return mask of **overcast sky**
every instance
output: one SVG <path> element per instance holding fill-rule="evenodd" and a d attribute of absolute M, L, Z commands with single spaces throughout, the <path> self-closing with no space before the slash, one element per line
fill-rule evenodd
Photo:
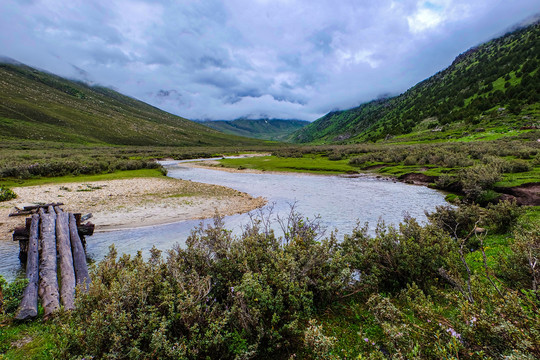
<path fill-rule="evenodd" d="M 296 118 L 312 121 L 332 110 L 350 108 L 385 94 L 397 94 L 448 66 L 458 54 L 503 32 L 511 26 L 540 11 L 540 1 L 534 0 L 212 0 L 0 0 L 0 54 L 60 75 L 104 85 L 189 119 L 232 119 L 240 117 Z"/>

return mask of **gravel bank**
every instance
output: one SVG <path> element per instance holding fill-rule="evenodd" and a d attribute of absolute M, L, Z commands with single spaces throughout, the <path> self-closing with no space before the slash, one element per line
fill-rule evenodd
<path fill-rule="evenodd" d="M 192 219 L 200 219 L 212 217 L 216 214 L 225 215 L 247 212 L 264 205 L 267 201 L 262 198 L 254 198 L 247 194 L 226 187 L 168 178 L 135 178 L 129 179 L 76 183 L 57 184 L 15 188 L 13 190 L 18 196 L 15 200 L 0 203 L 0 240 L 10 240 L 13 229 L 24 224 L 24 217 L 8 217 L 9 213 L 16 207 L 41 203 L 60 202 L 64 203 L 63 209 L 72 212 L 91 213 L 95 216 L 90 220 L 96 224 L 96 231 L 103 231 L 163 224 Z"/>

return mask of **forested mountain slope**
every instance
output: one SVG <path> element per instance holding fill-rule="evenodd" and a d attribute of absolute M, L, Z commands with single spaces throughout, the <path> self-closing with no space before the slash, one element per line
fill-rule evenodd
<path fill-rule="evenodd" d="M 287 138 L 292 133 L 300 129 L 309 124 L 309 121 L 295 120 L 269 119 L 258 119 L 254 120 L 246 119 L 238 119 L 230 121 L 221 120 L 215 121 L 208 121 L 200 122 L 204 125 L 222 132 L 224 133 L 254 138 L 279 141 Z"/>
<path fill-rule="evenodd" d="M 443 130 L 457 124 L 472 125 L 479 127 L 495 122 L 515 126 L 534 126 L 538 123 L 540 92 L 540 24 L 537 22 L 527 27 L 519 29 L 469 50 L 458 56 L 448 68 L 419 83 L 399 96 L 369 102 L 349 110 L 332 112 L 293 134 L 291 140 L 297 142 L 354 142 L 380 139 L 390 136 L 405 134 L 424 129 Z"/>
<path fill-rule="evenodd" d="M 173 115 L 140 101 L 104 87 L 87 85 L 81 82 L 72 81 L 25 65 L 4 59 L 0 61 L 0 139 L 23 139 L 81 143 L 97 143 L 123 145 L 173 145 L 186 146 L 209 145 L 213 146 L 251 144 L 259 141 L 224 134 L 181 117 Z"/>

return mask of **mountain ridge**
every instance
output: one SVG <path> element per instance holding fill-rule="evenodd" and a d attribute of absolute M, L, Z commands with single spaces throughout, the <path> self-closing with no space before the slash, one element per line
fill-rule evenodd
<path fill-rule="evenodd" d="M 302 143 L 353 142 L 374 141 L 398 135 L 408 134 L 415 131 L 418 125 L 430 118 L 432 128 L 450 127 L 460 122 L 471 125 L 482 125 L 502 115 L 506 115 L 506 120 L 513 123 L 521 116 L 537 117 L 540 111 L 537 105 L 540 98 L 540 71 L 540 24 L 537 19 L 533 24 L 469 49 L 457 56 L 451 65 L 413 86 L 401 94 L 390 98 L 373 100 L 351 109 L 331 112 L 291 135 L 290 141 Z M 497 109 L 504 109 L 506 113 L 502 114 Z"/>
<path fill-rule="evenodd" d="M 229 120 L 220 120 L 198 121 L 199 123 L 227 134 L 242 136 L 266 140 L 270 140 L 279 141 L 286 140 L 291 133 L 309 124 L 309 121 L 290 119 L 251 119 L 239 118 L 241 119 Z"/>
<path fill-rule="evenodd" d="M 254 140 L 224 134 L 181 117 L 166 112 L 146 103 L 103 86 L 87 84 L 81 81 L 70 80 L 57 75 L 22 64 L 13 59 L 2 57 L 0 64 L 0 133 L 2 137 L 12 139 L 44 140 L 81 143 L 97 143 L 117 145 L 150 145 L 199 146 L 252 144 L 261 143 Z"/>

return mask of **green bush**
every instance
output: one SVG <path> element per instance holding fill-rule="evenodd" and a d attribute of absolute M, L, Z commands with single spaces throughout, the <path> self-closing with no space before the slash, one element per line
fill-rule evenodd
<path fill-rule="evenodd" d="M 540 300 L 540 269 L 537 264 L 540 254 L 540 224 L 536 223 L 530 224 L 519 224 L 514 233 L 514 240 L 510 246 L 510 252 L 508 256 L 499 256 L 498 269 L 499 276 L 514 288 L 530 289 L 535 292 L 537 298 Z"/>
<path fill-rule="evenodd" d="M 524 214 L 524 209 L 517 205 L 515 201 L 502 201 L 496 204 L 489 204 L 486 209 L 485 215 L 487 224 L 492 232 L 498 234 L 503 234 L 511 231 L 516 224 L 519 217 Z"/>
<path fill-rule="evenodd" d="M 17 196 L 11 189 L 4 187 L 0 187 L 0 202 L 4 201 L 8 201 L 13 199 L 17 197 Z"/>
<path fill-rule="evenodd" d="M 270 228 L 269 217 L 254 218 L 240 236 L 232 236 L 218 217 L 212 226 L 196 228 L 186 242 L 186 248 L 175 247 L 164 256 L 154 248 L 146 262 L 141 255 L 118 257 L 114 248 L 95 269 L 89 292 L 78 294 L 76 309 L 58 320 L 58 342 L 62 358 L 148 358 L 177 359 L 221 358 L 225 359 L 278 358 L 340 358 L 345 341 L 357 341 L 356 353 L 349 351 L 342 357 L 383 359 L 388 357 L 433 359 L 448 358 L 477 359 L 510 356 L 536 357 L 540 355 L 540 320 L 537 316 L 540 298 L 535 287 L 540 281 L 538 270 L 530 267 L 531 259 L 538 258 L 539 229 L 535 223 L 515 230 L 516 240 L 507 259 L 511 267 L 497 266 L 496 288 L 488 280 L 490 271 L 477 267 L 465 271 L 466 258 L 460 254 L 460 243 L 470 238 L 476 226 L 482 225 L 494 232 L 512 228 L 519 213 L 515 204 L 503 202 L 484 209 L 476 205 L 445 206 L 428 215 L 429 224 L 422 226 L 409 217 L 397 227 L 378 224 L 374 236 L 368 235 L 366 226 L 357 228 L 339 243 L 333 234 L 320 241 L 319 222 L 306 220 L 292 210 L 288 218 L 279 221 L 286 235 L 278 239 Z M 361 310 L 355 312 L 343 311 L 341 328 L 324 321 L 344 307 L 348 300 Z M 351 337 L 339 333 L 351 323 Z M 497 279 L 505 280 L 506 288 Z"/>
<path fill-rule="evenodd" d="M 357 228 L 352 235 L 345 235 L 342 245 L 352 270 L 359 274 L 361 280 L 360 285 L 367 293 L 378 292 L 395 292 L 401 290 L 406 284 L 414 282 L 424 289 L 428 289 L 432 286 L 438 284 L 438 269 L 442 267 L 447 268 L 454 268 L 457 261 L 456 243 L 439 227 L 430 225 L 422 227 L 413 218 L 406 218 L 398 229 L 379 224 L 376 230 L 376 237 L 367 237 L 366 228 Z"/>
<path fill-rule="evenodd" d="M 196 229 L 188 239 L 186 249 L 176 248 L 170 251 L 166 260 L 154 249 L 151 258 L 145 263 L 140 252 L 136 257 L 124 256 L 117 260 L 115 249 L 98 265 L 89 293 L 79 295 L 76 310 L 72 313 L 69 325 L 63 326 L 63 336 L 66 340 L 65 356 L 76 354 L 87 356 L 123 358 L 252 358 L 278 354 L 303 339 L 302 319 L 309 318 L 316 310 L 337 299 L 350 285 L 350 273 L 341 255 L 337 241 L 333 238 L 319 242 L 315 240 L 317 234 L 308 222 L 302 220 L 290 225 L 287 238 L 282 241 L 271 232 L 263 231 L 258 221 L 247 227 L 240 238 L 233 238 L 218 218 L 212 227 Z"/>
<path fill-rule="evenodd" d="M 11 283 L 7 283 L 3 276 L 0 275 L 0 318 L 6 316 L 13 316 L 18 307 L 27 284 L 28 284 L 28 280 L 25 278 L 15 280 Z"/>
<path fill-rule="evenodd" d="M 462 185 L 462 188 L 468 200 L 477 201 L 480 196 L 483 192 L 492 188 L 495 183 L 501 179 L 501 174 L 499 168 L 493 165 L 474 165 L 474 166 L 461 170 L 458 176 Z"/>

